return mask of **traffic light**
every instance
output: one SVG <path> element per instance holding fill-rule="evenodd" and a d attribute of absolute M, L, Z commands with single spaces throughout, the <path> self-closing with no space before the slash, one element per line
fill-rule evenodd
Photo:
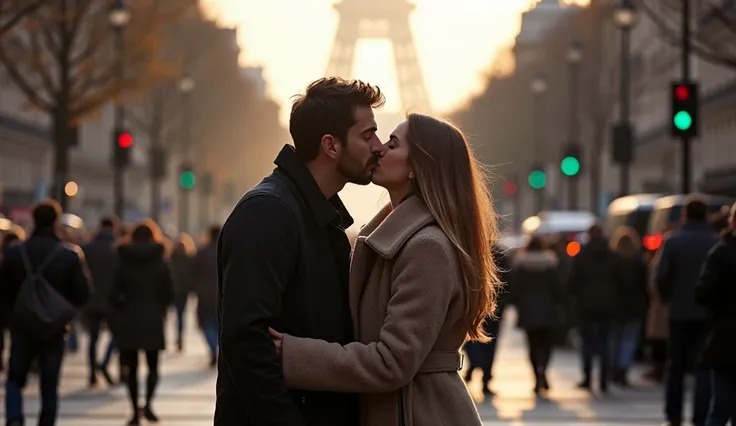
<path fill-rule="evenodd" d="M 547 184 L 547 176 L 542 164 L 533 166 L 529 174 L 528 179 L 529 186 L 533 189 L 537 190 L 541 190 L 545 188 Z"/>
<path fill-rule="evenodd" d="M 694 137 L 698 135 L 698 85 L 694 83 L 672 83 L 671 92 L 671 135 L 674 137 Z"/>
<path fill-rule="evenodd" d="M 188 165 L 183 165 L 180 170 L 179 183 L 182 190 L 188 191 L 192 190 L 196 185 L 196 175 L 192 167 Z"/>
<path fill-rule="evenodd" d="M 503 189 L 504 193 L 507 197 L 512 198 L 516 196 L 518 192 L 518 186 L 515 180 L 508 180 L 504 182 Z"/>
<path fill-rule="evenodd" d="M 130 132 L 120 129 L 115 129 L 113 132 L 113 165 L 119 168 L 123 168 L 127 167 L 130 161 L 134 140 L 132 135 Z"/>
<path fill-rule="evenodd" d="M 582 166 L 581 149 L 580 144 L 572 143 L 565 147 L 560 163 L 560 170 L 564 176 L 572 178 L 579 176 Z"/>

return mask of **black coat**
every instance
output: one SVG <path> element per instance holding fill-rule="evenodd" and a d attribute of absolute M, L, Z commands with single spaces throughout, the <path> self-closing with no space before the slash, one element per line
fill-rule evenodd
<path fill-rule="evenodd" d="M 118 260 L 113 288 L 110 293 L 110 302 L 117 310 L 119 322 L 118 329 L 118 345 L 121 350 L 165 350 L 164 321 L 168 306 L 172 303 L 174 295 L 174 287 L 169 266 L 164 257 L 164 247 L 158 244 L 140 244 L 135 243 L 120 246 L 118 250 Z"/>
<path fill-rule="evenodd" d="M 729 370 L 736 375 L 736 237 L 728 236 L 713 247 L 707 259 L 695 294 L 698 302 L 709 310 L 710 316 L 708 337 L 703 357 L 704 363 L 712 368 Z"/>
<path fill-rule="evenodd" d="M 214 320 L 217 315 L 217 248 L 215 243 L 202 247 L 197 253 L 194 259 L 193 270 L 193 289 L 197 299 L 197 315 L 200 326 L 210 320 Z"/>
<path fill-rule="evenodd" d="M 619 289 L 617 313 L 617 319 L 624 321 L 643 321 L 647 315 L 648 299 L 648 267 L 641 256 L 636 256 L 632 258 L 622 258 L 622 266 L 625 279 L 620 284 Z"/>
<path fill-rule="evenodd" d="M 113 284 L 115 267 L 117 260 L 117 252 L 115 246 L 115 236 L 110 232 L 98 234 L 92 242 L 82 246 L 94 287 L 95 292 L 85 306 L 85 312 L 90 315 L 106 317 L 113 311 L 109 303 L 109 294 Z"/>
<path fill-rule="evenodd" d="M 592 241 L 585 245 L 577 256 L 573 258 L 569 271 L 567 287 L 581 321 L 613 320 L 616 316 L 621 285 L 626 279 L 625 269 L 621 257 L 609 249 L 604 239 Z"/>
<path fill-rule="evenodd" d="M 290 146 L 285 146 L 275 161 L 277 169 L 240 200 L 223 227 L 218 243 L 218 309 L 221 341 L 218 368 L 215 426 L 353 426 L 358 424 L 358 399 L 356 395 L 286 389 L 281 362 L 268 331 L 269 327 L 299 337 L 307 337 L 345 344 L 353 340 L 348 300 L 348 281 L 350 244 L 344 230 L 352 224 L 352 219 L 337 196 L 327 200 L 309 171 Z"/>
<path fill-rule="evenodd" d="M 59 244 L 63 244 L 63 248 L 57 252 L 42 274 L 53 288 L 75 306 L 80 307 L 86 302 L 91 292 L 91 286 L 82 250 L 78 246 L 62 242 L 51 228 L 43 228 L 34 232 L 29 239 L 22 243 L 14 244 L 7 249 L 0 270 L 0 311 L 4 311 L 6 315 L 11 312 L 19 291 L 26 277 L 26 272 L 21 252 L 22 246 L 26 248 L 30 261 L 34 268 L 43 262 Z"/>
<path fill-rule="evenodd" d="M 558 259 L 555 253 L 549 249 L 542 251 L 524 251 L 518 252 L 514 260 L 511 275 L 512 288 L 511 301 L 516 306 L 518 313 L 518 326 L 526 330 L 553 329 L 562 323 L 565 297 L 559 277 L 558 266 Z"/>
<path fill-rule="evenodd" d="M 175 297 L 173 303 L 179 309 L 185 306 L 189 296 L 194 290 L 195 283 L 194 280 L 194 257 L 190 256 L 186 253 L 181 251 L 174 251 L 171 255 L 171 267 L 175 285 Z"/>

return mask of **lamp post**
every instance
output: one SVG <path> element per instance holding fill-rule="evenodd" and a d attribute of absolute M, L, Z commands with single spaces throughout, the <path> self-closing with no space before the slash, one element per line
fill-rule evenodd
<path fill-rule="evenodd" d="M 542 99 L 544 94 L 547 90 L 547 82 L 543 77 L 537 76 L 532 81 L 530 87 L 533 97 L 532 119 L 533 147 L 533 159 L 535 164 L 543 165 L 543 136 L 542 132 L 543 122 L 543 106 Z M 546 185 L 543 187 L 535 190 L 535 214 L 544 210 Z"/>
<path fill-rule="evenodd" d="M 181 117 L 182 147 L 182 151 L 183 158 L 180 170 L 191 169 L 191 141 L 192 137 L 191 126 L 191 101 L 190 103 L 191 93 L 195 87 L 195 81 L 186 73 L 179 79 L 178 88 L 182 96 L 182 113 Z M 179 228 L 180 232 L 188 232 L 189 228 L 189 193 L 192 188 L 185 188 L 180 184 L 179 201 Z"/>
<path fill-rule="evenodd" d="M 116 103 L 114 115 L 114 134 L 123 130 L 125 119 L 125 108 L 122 95 L 125 75 L 124 42 L 123 34 L 130 20 L 131 15 L 129 10 L 122 0 L 117 0 L 112 3 L 108 13 L 108 21 L 112 28 L 115 34 L 116 54 L 120 62 L 117 71 L 118 86 L 121 93 Z M 117 161 L 114 161 L 113 191 L 114 193 L 114 213 L 122 220 L 124 213 L 124 166 Z M 113 140 L 112 150 L 118 149 L 116 140 Z"/>
<path fill-rule="evenodd" d="M 579 66 L 583 57 L 582 49 L 579 42 L 575 41 L 569 44 L 567 55 L 567 59 L 570 67 L 569 80 L 569 99 L 570 103 L 569 116 L 568 143 L 572 146 L 579 145 L 579 123 L 578 118 L 579 112 L 578 99 L 579 77 Z M 577 175 L 568 179 L 568 208 L 571 210 L 577 210 L 578 188 L 578 180 Z"/>
<path fill-rule="evenodd" d="M 632 29 L 638 21 L 638 13 L 631 0 L 621 0 L 613 12 L 613 22 L 621 32 L 621 36 L 619 100 L 619 121 L 614 128 L 613 141 L 613 160 L 620 165 L 620 196 L 628 195 L 630 184 L 630 165 L 633 160 L 633 131 L 630 122 L 630 34 Z"/>

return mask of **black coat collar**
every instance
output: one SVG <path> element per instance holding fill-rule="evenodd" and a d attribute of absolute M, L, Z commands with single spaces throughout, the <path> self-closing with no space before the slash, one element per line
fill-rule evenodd
<path fill-rule="evenodd" d="M 314 178 L 304 163 L 295 153 L 293 147 L 287 144 L 282 149 L 274 161 L 275 164 L 286 172 L 294 182 L 313 214 L 320 227 L 324 227 L 330 224 L 338 224 L 345 230 L 355 222 L 338 195 L 335 195 L 328 200 L 321 191 Z"/>

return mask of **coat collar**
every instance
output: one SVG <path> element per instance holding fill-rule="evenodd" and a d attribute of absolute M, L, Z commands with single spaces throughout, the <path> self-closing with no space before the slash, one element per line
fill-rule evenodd
<path fill-rule="evenodd" d="M 395 257 L 408 239 L 421 229 L 435 221 L 433 216 L 421 198 L 417 196 L 411 196 L 392 210 L 390 205 L 385 206 L 361 231 L 360 235 L 365 237 L 365 243 L 381 256 L 388 259 Z"/>
<path fill-rule="evenodd" d="M 320 227 L 324 227 L 331 223 L 338 224 L 344 229 L 349 228 L 354 222 L 348 211 L 338 195 L 333 196 L 328 201 L 321 191 L 314 178 L 304 163 L 294 152 L 294 148 L 287 144 L 282 149 L 276 158 L 274 162 L 277 166 L 283 169 L 291 178 L 309 207 Z"/>

